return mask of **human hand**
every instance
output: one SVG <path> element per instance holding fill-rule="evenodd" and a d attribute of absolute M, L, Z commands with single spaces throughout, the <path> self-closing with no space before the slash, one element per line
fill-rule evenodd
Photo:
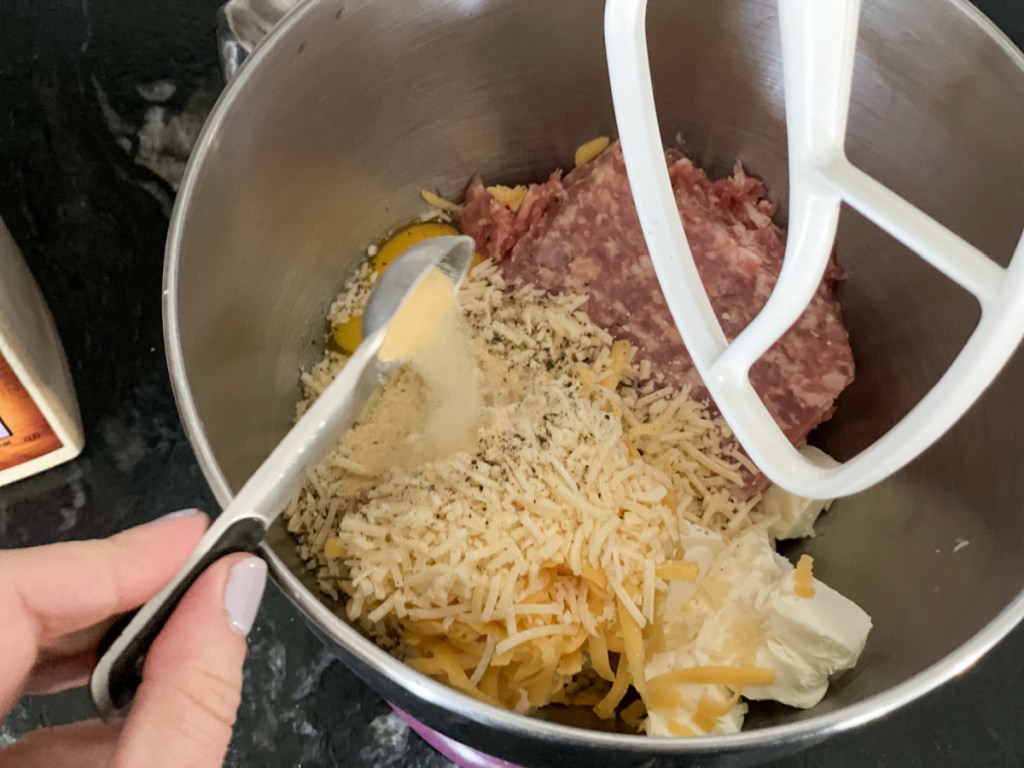
<path fill-rule="evenodd" d="M 118 768 L 214 768 L 223 765 L 239 703 L 247 634 L 255 618 L 266 580 L 266 565 L 258 557 L 242 554 L 225 557 L 209 568 L 189 590 L 150 649 L 132 711 L 124 721 L 108 724 L 96 720 L 34 731 L 0 751 L 0 768 L 81 768 L 112 765 Z M 7 715 L 21 695 L 50 693 L 85 684 L 97 660 L 97 644 L 118 615 L 140 606 L 162 588 L 187 560 L 207 526 L 207 516 L 194 511 L 162 519 L 103 540 L 63 543 L 21 550 L 0 551 L 0 612 L 4 625 L 0 638 L 0 716 Z"/>

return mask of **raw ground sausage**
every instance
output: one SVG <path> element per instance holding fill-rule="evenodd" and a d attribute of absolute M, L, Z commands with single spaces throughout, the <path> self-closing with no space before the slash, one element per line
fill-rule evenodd
<path fill-rule="evenodd" d="M 679 388 L 689 385 L 694 396 L 712 403 L 676 328 L 654 272 L 634 206 L 620 147 L 616 142 L 594 160 L 562 177 L 558 171 L 542 184 L 532 185 L 515 213 L 492 198 L 478 178 L 469 185 L 459 223 L 483 252 L 500 262 L 504 276 L 554 292 L 572 292 L 590 296 L 583 308 L 594 322 L 615 337 L 629 340 L 665 384 Z M 730 178 L 712 181 L 688 159 L 671 151 L 667 157 L 673 190 L 700 276 L 727 337 L 733 340 L 763 308 L 777 280 L 785 249 L 785 232 L 771 221 L 777 206 L 765 198 L 764 184 L 738 167 Z M 751 369 L 751 381 L 774 418 L 794 445 L 802 443 L 811 429 L 831 417 L 836 397 L 854 378 L 854 361 L 839 305 L 833 294 L 834 283 L 842 278 L 842 270 L 833 260 L 814 298 L 797 322 Z M 761 475 L 750 475 L 734 495 L 747 498 L 768 483 Z"/>

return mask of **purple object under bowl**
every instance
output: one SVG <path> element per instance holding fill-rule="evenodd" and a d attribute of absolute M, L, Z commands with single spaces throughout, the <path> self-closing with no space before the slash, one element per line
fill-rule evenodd
<path fill-rule="evenodd" d="M 501 759 L 491 757 L 463 745 L 429 728 L 413 718 L 391 703 L 391 707 L 399 717 L 429 745 L 460 768 L 520 768 L 522 767 Z"/>

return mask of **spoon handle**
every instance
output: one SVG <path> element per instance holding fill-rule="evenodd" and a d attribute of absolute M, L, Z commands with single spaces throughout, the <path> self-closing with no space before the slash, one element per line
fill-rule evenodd
<path fill-rule="evenodd" d="M 94 702 L 101 716 L 106 720 L 126 713 L 141 682 L 142 667 L 150 646 L 167 622 L 182 597 L 207 568 L 222 557 L 237 552 L 255 552 L 266 531 L 266 522 L 259 518 L 247 517 L 230 521 L 220 527 L 215 523 L 204 536 L 186 565 L 163 590 L 133 614 L 124 615 L 108 632 L 101 645 L 102 655 L 92 675 L 91 691 Z"/>
<path fill-rule="evenodd" d="M 376 358 L 385 330 L 381 329 L 365 339 L 339 374 L 269 455 L 203 536 L 192 555 L 176 576 L 135 614 L 126 616 L 107 633 L 108 648 L 101 647 L 102 655 L 91 678 L 92 698 L 101 716 L 108 719 L 124 714 L 130 706 L 141 679 L 143 663 L 150 647 L 183 596 L 205 569 L 223 556 L 237 552 L 255 552 L 267 529 L 298 491 L 305 479 L 307 468 L 319 463 L 355 421 L 388 370 Z"/>

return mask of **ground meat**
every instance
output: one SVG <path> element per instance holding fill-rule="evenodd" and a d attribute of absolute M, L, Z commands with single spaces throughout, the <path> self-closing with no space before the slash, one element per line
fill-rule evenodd
<path fill-rule="evenodd" d="M 459 215 L 462 229 L 476 240 L 479 250 L 500 261 L 509 256 L 517 242 L 540 220 L 547 211 L 564 198 L 561 171 L 555 171 L 546 183 L 530 185 L 518 209 L 514 212 L 496 200 L 488 193 L 479 177 L 474 178 L 467 189 L 465 203 Z"/>
<path fill-rule="evenodd" d="M 669 313 L 654 271 L 635 210 L 619 144 L 613 144 L 595 160 L 569 173 L 564 179 L 555 173 L 546 183 L 532 186 L 516 214 L 492 200 L 478 179 L 469 186 L 460 225 L 475 238 L 480 249 L 501 262 L 505 278 L 534 284 L 548 291 L 589 294 L 585 309 L 594 322 L 616 337 L 629 340 L 666 384 L 678 387 L 690 384 L 696 397 L 710 399 Z M 764 184 L 737 168 L 733 177 L 712 182 L 686 158 L 671 152 L 668 157 L 672 187 L 699 273 L 727 338 L 734 339 L 764 306 L 776 282 L 785 251 L 785 232 L 771 222 L 776 206 L 764 198 Z M 832 288 L 843 272 L 833 261 L 810 306 L 791 329 L 751 368 L 751 381 L 779 425 L 794 445 L 803 442 L 810 430 L 833 415 L 835 397 L 854 379 L 854 364 L 848 338 Z M 763 476 L 751 476 L 735 495 L 748 497 L 767 484 Z"/>

